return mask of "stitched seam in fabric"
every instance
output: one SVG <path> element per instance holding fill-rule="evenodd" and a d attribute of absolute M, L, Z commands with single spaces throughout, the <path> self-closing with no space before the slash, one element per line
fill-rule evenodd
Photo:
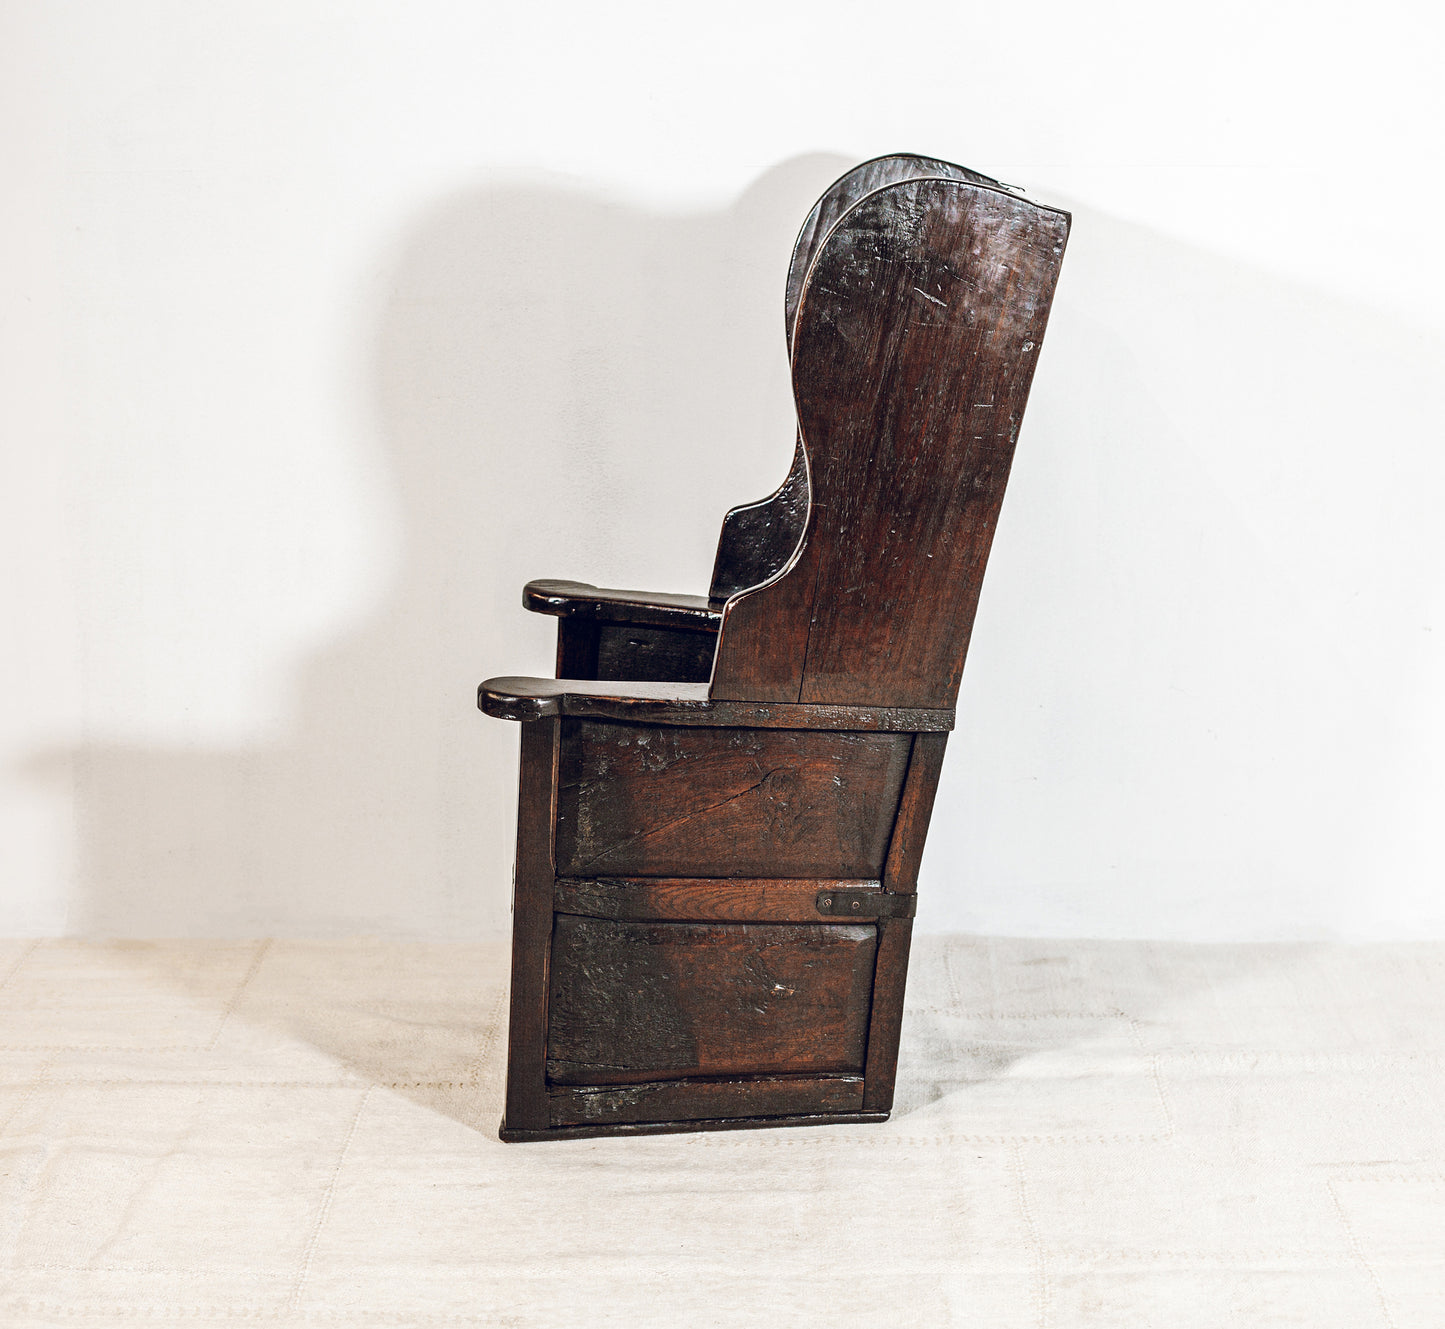
<path fill-rule="evenodd" d="M 1355 1261 L 1368 1277 L 1373 1287 L 1380 1307 L 1383 1320 L 1388 1329 L 1397 1329 L 1397 1325 L 1389 1306 L 1383 1285 L 1376 1271 L 1367 1256 L 1336 1190 L 1333 1179 L 1327 1179 L 1326 1186 L 1341 1224 L 1346 1234 Z"/>
<path fill-rule="evenodd" d="M 306 1286 L 320 1239 L 330 1213 L 340 1172 L 352 1144 L 361 1117 L 372 1091 L 369 1087 L 362 1093 L 329 1177 L 313 1229 L 305 1251 L 295 1284 L 288 1302 L 288 1310 L 294 1313 L 297 1309 Z"/>
<path fill-rule="evenodd" d="M 1029 1201 L 1021 1150 L 1015 1142 L 1010 1151 L 1011 1169 L 1014 1175 L 1017 1197 L 1029 1243 L 1034 1253 L 1036 1283 L 1035 1302 L 1037 1323 L 1040 1329 L 1046 1329 L 1050 1316 L 1051 1290 L 1045 1249 L 1039 1238 L 1039 1233 Z"/>
<path fill-rule="evenodd" d="M 267 938 L 260 942 L 242 979 L 224 1008 L 215 1032 L 204 1050 L 209 1053 L 215 1049 L 232 1015 L 237 1008 L 249 986 L 257 974 L 270 950 L 273 939 Z"/>

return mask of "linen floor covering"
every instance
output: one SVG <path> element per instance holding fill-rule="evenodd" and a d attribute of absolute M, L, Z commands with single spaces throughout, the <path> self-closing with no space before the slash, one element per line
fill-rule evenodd
<path fill-rule="evenodd" d="M 0 1325 L 527 1326 L 967 1326 L 972 1329 L 1282 1326 L 1417 1329 L 1445 1326 L 1445 944 L 1203 946 L 923 936 L 915 942 L 894 1119 L 881 1125 L 512 1145 L 497 1142 L 505 1046 L 506 945 L 275 941 L 0 944 Z"/>

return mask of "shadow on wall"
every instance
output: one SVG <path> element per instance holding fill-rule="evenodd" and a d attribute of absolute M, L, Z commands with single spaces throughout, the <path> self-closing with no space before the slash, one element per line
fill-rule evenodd
<path fill-rule="evenodd" d="M 80 843 L 72 931 L 80 935 L 199 936 L 382 934 L 450 938 L 483 935 L 507 926 L 515 805 L 517 727 L 483 718 L 474 707 L 475 686 L 489 674 L 552 672 L 554 621 L 521 611 L 521 584 L 541 575 L 682 590 L 704 589 L 722 513 L 733 503 L 762 496 L 786 475 L 794 447 L 782 315 L 784 277 L 796 228 L 816 197 L 849 163 L 824 155 L 794 159 L 766 173 L 725 211 L 663 218 L 558 189 L 496 188 L 461 196 L 430 213 L 407 239 L 392 273 L 375 346 L 376 407 L 402 518 L 402 563 L 384 608 L 366 626 L 300 666 L 293 733 L 280 745 L 217 751 L 95 746 L 41 762 L 43 771 L 72 766 Z"/>
<path fill-rule="evenodd" d="M 1331 909 L 1342 909 L 1394 814 L 1383 804 L 1399 775 L 1424 675 L 1410 635 L 1438 600 L 1438 544 L 1428 512 L 1442 500 L 1441 460 L 1420 442 L 1422 424 L 1439 421 L 1438 346 L 1388 318 L 1080 209 L 983 600 L 925 869 L 924 927 L 1112 936 L 1317 935 Z M 765 493 L 786 473 L 793 443 L 780 311 L 789 246 L 807 207 L 850 161 L 818 155 L 784 162 L 721 213 L 667 219 L 557 189 L 492 189 L 454 199 L 415 228 L 392 275 L 375 352 L 376 403 L 404 523 L 402 565 L 385 606 L 369 625 L 301 666 L 295 728 L 285 744 L 220 752 L 91 746 L 39 762 L 42 772 L 73 771 L 80 842 L 74 932 L 84 935 L 481 935 L 506 926 L 515 795 L 516 729 L 476 715 L 473 689 L 489 673 L 551 673 L 552 622 L 520 611 L 520 584 L 539 575 L 680 591 L 704 589 L 721 512 Z"/>

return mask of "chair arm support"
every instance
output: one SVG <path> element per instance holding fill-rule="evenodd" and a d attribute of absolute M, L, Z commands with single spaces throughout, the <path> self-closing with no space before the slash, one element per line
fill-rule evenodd
<path fill-rule="evenodd" d="M 717 632 L 723 615 L 720 606 L 713 607 L 704 596 L 601 588 L 572 580 L 533 580 L 524 587 L 522 603 L 527 610 L 559 617 Z"/>
<path fill-rule="evenodd" d="M 500 677 L 487 680 L 478 689 L 478 708 L 492 717 L 524 722 L 560 716 L 603 718 L 664 725 L 905 732 L 948 731 L 954 728 L 954 710 L 756 702 L 710 699 L 706 683 L 603 681 L 518 677 Z"/>

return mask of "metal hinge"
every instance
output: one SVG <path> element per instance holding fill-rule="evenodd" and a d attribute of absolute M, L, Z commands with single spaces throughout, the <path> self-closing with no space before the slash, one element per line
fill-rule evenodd
<path fill-rule="evenodd" d="M 818 892 L 815 903 L 818 912 L 824 916 L 854 918 L 913 917 L 916 912 L 916 895 L 909 893 L 896 893 L 873 889 L 824 888 Z"/>

